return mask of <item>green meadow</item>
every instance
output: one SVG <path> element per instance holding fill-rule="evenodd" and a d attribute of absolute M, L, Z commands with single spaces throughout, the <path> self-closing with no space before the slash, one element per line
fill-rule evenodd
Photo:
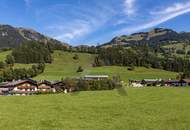
<path fill-rule="evenodd" d="M 0 96 L 0 129 L 5 130 L 80 130 L 132 130 L 186 130 L 190 129 L 190 115 L 189 111 L 190 105 L 190 88 L 186 87 L 176 88 L 164 88 L 159 87 L 155 88 L 130 88 L 125 85 L 122 89 L 118 89 L 107 91 L 85 91 L 76 93 L 66 94 L 35 95 L 33 96 Z M 94 55 L 82 53 L 77 53 L 80 59 L 76 60 L 72 58 L 76 53 L 57 51 L 53 54 L 54 60 L 52 64 L 46 64 L 45 72 L 33 79 L 37 79 L 58 80 L 67 77 L 80 77 L 89 74 L 108 74 L 109 76 L 120 75 L 122 80 L 126 82 L 130 79 L 159 78 L 167 79 L 176 77 L 177 73 L 156 69 L 149 69 L 141 67 L 136 67 L 134 71 L 128 71 L 127 67 L 110 66 L 102 67 L 91 67 L 94 59 Z M 79 73 L 76 72 L 78 66 L 82 66 L 85 72 Z M 15 67 L 29 67 L 32 65 L 20 64 L 15 64 Z M 6 52 L 2 52 L 4 56 L 0 55 L 1 60 L 6 57 Z"/>
<path fill-rule="evenodd" d="M 166 79 L 170 79 L 168 78 L 175 79 L 177 74 L 178 73 L 166 71 L 158 69 L 154 69 L 150 68 L 149 69 L 142 67 L 136 67 L 134 71 L 129 71 L 127 67 L 110 66 L 98 67 L 92 67 L 94 60 L 95 55 L 91 54 L 84 53 L 75 53 L 60 51 L 55 51 L 52 55 L 53 59 L 54 59 L 52 64 L 46 64 L 45 71 L 41 74 L 36 77 L 34 77 L 34 79 L 41 80 L 60 80 L 67 77 L 81 77 L 88 74 L 101 74 L 108 75 L 111 77 L 114 75 L 120 75 L 121 79 L 126 82 L 130 79 L 148 79 L 152 78 L 161 79 L 159 78 Z M 16 63 L 13 68 L 28 68 L 32 66 L 32 64 L 20 64 Z M 0 52 L 0 61 L 4 61 L 6 56 L 7 55 L 11 53 L 11 51 L 8 51 L 4 52 Z M 79 66 L 81 66 L 84 70 L 81 74 L 76 72 Z M 74 60 L 73 57 L 76 54 L 79 56 L 79 60 Z"/>
<path fill-rule="evenodd" d="M 92 67 L 92 66 L 94 59 L 94 55 L 90 54 L 80 53 L 74 53 L 58 51 L 55 51 L 53 55 L 54 60 L 52 64 L 46 64 L 46 67 L 44 73 L 34 78 L 36 79 L 40 79 L 57 80 L 68 77 L 79 77 L 83 76 L 87 74 L 102 74 L 109 75 L 110 77 L 114 75 L 120 75 L 122 80 L 127 82 L 129 78 L 130 79 L 135 79 L 154 78 L 158 78 L 156 79 L 162 78 L 167 79 L 172 78 L 176 78 L 177 73 L 156 69 L 149 69 L 142 67 L 136 67 L 134 71 L 129 71 L 127 67 L 110 66 L 100 67 Z M 84 70 L 84 72 L 80 73 L 76 73 L 78 66 L 82 66 Z M 79 59 L 78 60 L 74 60 L 73 58 L 74 54 L 78 54 L 79 55 Z"/>
<path fill-rule="evenodd" d="M 98 91 L 84 92 L 69 94 L 56 94 L 50 95 L 28 96 L 23 97 L 21 96 L 0 97 L 0 129 L 5 130 L 75 130 L 143 130 L 190 130 L 190 115 L 189 111 L 190 105 L 190 88 L 126 88 L 122 95 L 120 90 L 104 91 Z"/>

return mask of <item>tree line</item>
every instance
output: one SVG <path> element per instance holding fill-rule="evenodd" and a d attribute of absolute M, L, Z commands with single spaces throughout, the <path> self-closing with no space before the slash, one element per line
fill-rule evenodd
<path fill-rule="evenodd" d="M 41 63 L 38 63 L 40 64 L 33 65 L 29 68 L 28 69 L 24 68 L 13 68 L 12 66 L 8 66 L 3 69 L 1 69 L 0 76 L 0 82 L 10 81 L 14 80 L 25 79 L 34 77 L 41 73 L 43 73 L 45 68 L 45 64 Z"/>
<path fill-rule="evenodd" d="M 98 56 L 96 56 L 94 62 L 95 62 L 95 66 L 109 65 L 126 66 L 141 66 L 149 68 L 149 67 L 167 70 L 170 71 L 181 72 L 190 71 L 190 62 L 189 58 L 186 58 L 169 55 L 167 53 L 163 53 L 163 56 L 159 56 L 159 51 L 160 53 L 161 49 L 159 46 L 154 48 L 149 46 L 146 44 L 141 44 L 143 45 L 138 45 L 130 47 L 117 46 L 108 48 L 99 48 L 98 52 Z"/>

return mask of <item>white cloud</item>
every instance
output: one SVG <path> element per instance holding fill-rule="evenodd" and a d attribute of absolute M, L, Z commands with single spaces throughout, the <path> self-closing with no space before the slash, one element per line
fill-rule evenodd
<path fill-rule="evenodd" d="M 135 7 L 135 1 L 137 0 L 125 0 L 124 3 L 124 8 L 125 6 L 124 10 L 127 15 L 130 16 L 134 14 L 136 10 Z"/>
<path fill-rule="evenodd" d="M 168 21 L 176 17 L 184 14 L 190 12 L 190 2 L 186 2 L 188 3 L 174 3 L 174 4 L 170 6 L 165 8 L 166 9 L 161 9 L 162 11 L 157 10 L 155 11 L 151 11 L 150 13 L 151 17 L 150 15 L 150 21 L 141 25 L 132 27 L 130 27 L 126 29 L 121 30 L 118 32 L 116 33 L 131 33 L 136 32 L 141 30 L 146 29 L 153 27 L 154 27 L 160 24 Z"/>
<path fill-rule="evenodd" d="M 72 10 L 68 11 L 71 7 L 70 8 L 71 5 L 63 6 L 65 5 L 56 5 L 54 9 L 54 7 L 48 8 L 48 10 L 42 11 L 38 17 L 44 17 L 44 13 L 49 12 L 51 12 L 51 16 L 58 18 L 57 17 L 61 18 L 56 20 L 58 21 L 54 21 L 54 23 L 49 25 L 46 29 L 50 34 L 52 36 L 56 39 L 66 42 L 73 42 L 73 40 L 76 41 L 83 38 L 91 33 L 92 33 L 101 28 L 114 14 L 114 9 L 111 8 L 111 7 L 100 4 L 101 5 L 92 5 L 95 7 L 83 8 L 72 6 Z M 62 11 L 63 12 L 70 16 L 67 18 L 63 17 Z M 72 19 L 69 18 L 72 17 Z M 45 17 L 47 16 L 46 14 Z"/>
<path fill-rule="evenodd" d="M 60 26 L 60 25 L 52 27 L 50 28 L 58 30 L 60 33 L 61 31 L 61 33 L 55 36 L 54 37 L 54 38 L 59 40 L 61 41 L 65 41 L 70 42 L 72 39 L 86 35 L 90 30 L 91 28 L 87 22 L 86 24 L 83 22 L 76 22 L 75 24 L 74 22 L 72 26 L 65 27 L 67 26 Z"/>

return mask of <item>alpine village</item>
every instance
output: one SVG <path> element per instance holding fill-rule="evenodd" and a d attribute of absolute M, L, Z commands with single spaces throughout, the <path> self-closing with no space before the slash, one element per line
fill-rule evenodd
<path fill-rule="evenodd" d="M 13 27 L 9 25 L 0 25 L 0 42 L 2 57 L 0 64 L 1 71 L 0 76 L 0 95 L 29 95 L 40 94 L 63 93 L 67 93 L 79 91 L 110 90 L 125 87 L 186 87 L 190 86 L 190 62 L 189 58 L 190 50 L 187 49 L 190 47 L 190 33 L 185 32 L 181 33 L 176 32 L 170 29 L 156 28 L 148 32 L 143 32 L 132 34 L 129 36 L 125 35 L 118 37 L 116 37 L 109 42 L 98 46 L 88 46 L 84 45 L 78 46 L 70 46 L 70 45 L 45 36 L 33 30 Z M 55 53 L 59 58 L 62 54 L 71 55 L 69 60 L 64 62 L 68 62 L 70 60 L 79 65 L 74 67 L 75 69 L 73 73 L 67 75 L 68 71 L 73 71 L 73 68 L 68 67 L 64 70 L 65 65 L 62 63 L 60 71 L 67 71 L 61 75 L 51 78 L 51 74 L 48 69 L 52 67 L 56 59 Z M 159 75 L 151 76 L 142 77 L 144 76 L 133 76 L 139 74 L 134 72 L 140 68 L 164 70 L 163 75 Z M 112 73 L 111 70 L 92 73 L 87 71 L 90 69 L 98 69 L 105 66 L 110 67 L 123 66 L 127 75 L 118 73 L 117 71 Z M 90 56 L 92 59 L 88 65 L 84 65 L 80 60 L 84 60 L 83 55 Z M 170 71 L 174 73 L 169 76 L 164 76 L 164 71 Z M 130 73 L 134 73 L 131 76 Z"/>

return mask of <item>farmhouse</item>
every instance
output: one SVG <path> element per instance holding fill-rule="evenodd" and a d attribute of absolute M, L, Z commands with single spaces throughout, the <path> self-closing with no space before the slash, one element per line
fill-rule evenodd
<path fill-rule="evenodd" d="M 84 80 L 105 80 L 109 78 L 109 76 L 107 75 L 85 75 L 84 78 Z"/>
<path fill-rule="evenodd" d="M 181 84 L 180 80 L 164 80 L 164 86 L 181 86 Z"/>
<path fill-rule="evenodd" d="M 129 80 L 129 86 L 136 87 L 143 87 L 142 82 L 141 80 Z"/>
<path fill-rule="evenodd" d="M 37 84 L 38 88 L 38 92 L 56 92 L 55 88 L 53 87 L 52 83 L 46 80 L 40 80 L 42 81 L 38 81 Z"/>
<path fill-rule="evenodd" d="M 11 82 L 7 82 L 3 84 L 0 85 L 1 90 L 3 90 L 2 93 L 4 94 L 19 95 L 30 95 L 36 93 L 38 91 L 37 86 L 37 85 L 36 81 L 29 79 L 25 80 L 20 80 Z"/>
<path fill-rule="evenodd" d="M 160 79 L 144 79 L 143 81 L 142 79 L 142 84 L 145 86 L 161 86 L 162 84 L 162 80 Z"/>
<path fill-rule="evenodd" d="M 25 79 L 27 80 L 21 80 L 9 82 L 7 82 L 0 84 L 0 94 L 5 95 L 30 95 L 39 93 L 52 92 L 56 92 L 56 91 L 52 84 L 50 83 L 52 82 L 46 81 L 38 81 L 38 82 L 34 80 L 30 79 Z"/>
<path fill-rule="evenodd" d="M 190 86 L 190 79 L 173 80 L 169 80 L 153 79 L 144 79 L 142 80 L 129 80 L 129 85 L 133 87 L 137 87 L 152 86 Z"/>

